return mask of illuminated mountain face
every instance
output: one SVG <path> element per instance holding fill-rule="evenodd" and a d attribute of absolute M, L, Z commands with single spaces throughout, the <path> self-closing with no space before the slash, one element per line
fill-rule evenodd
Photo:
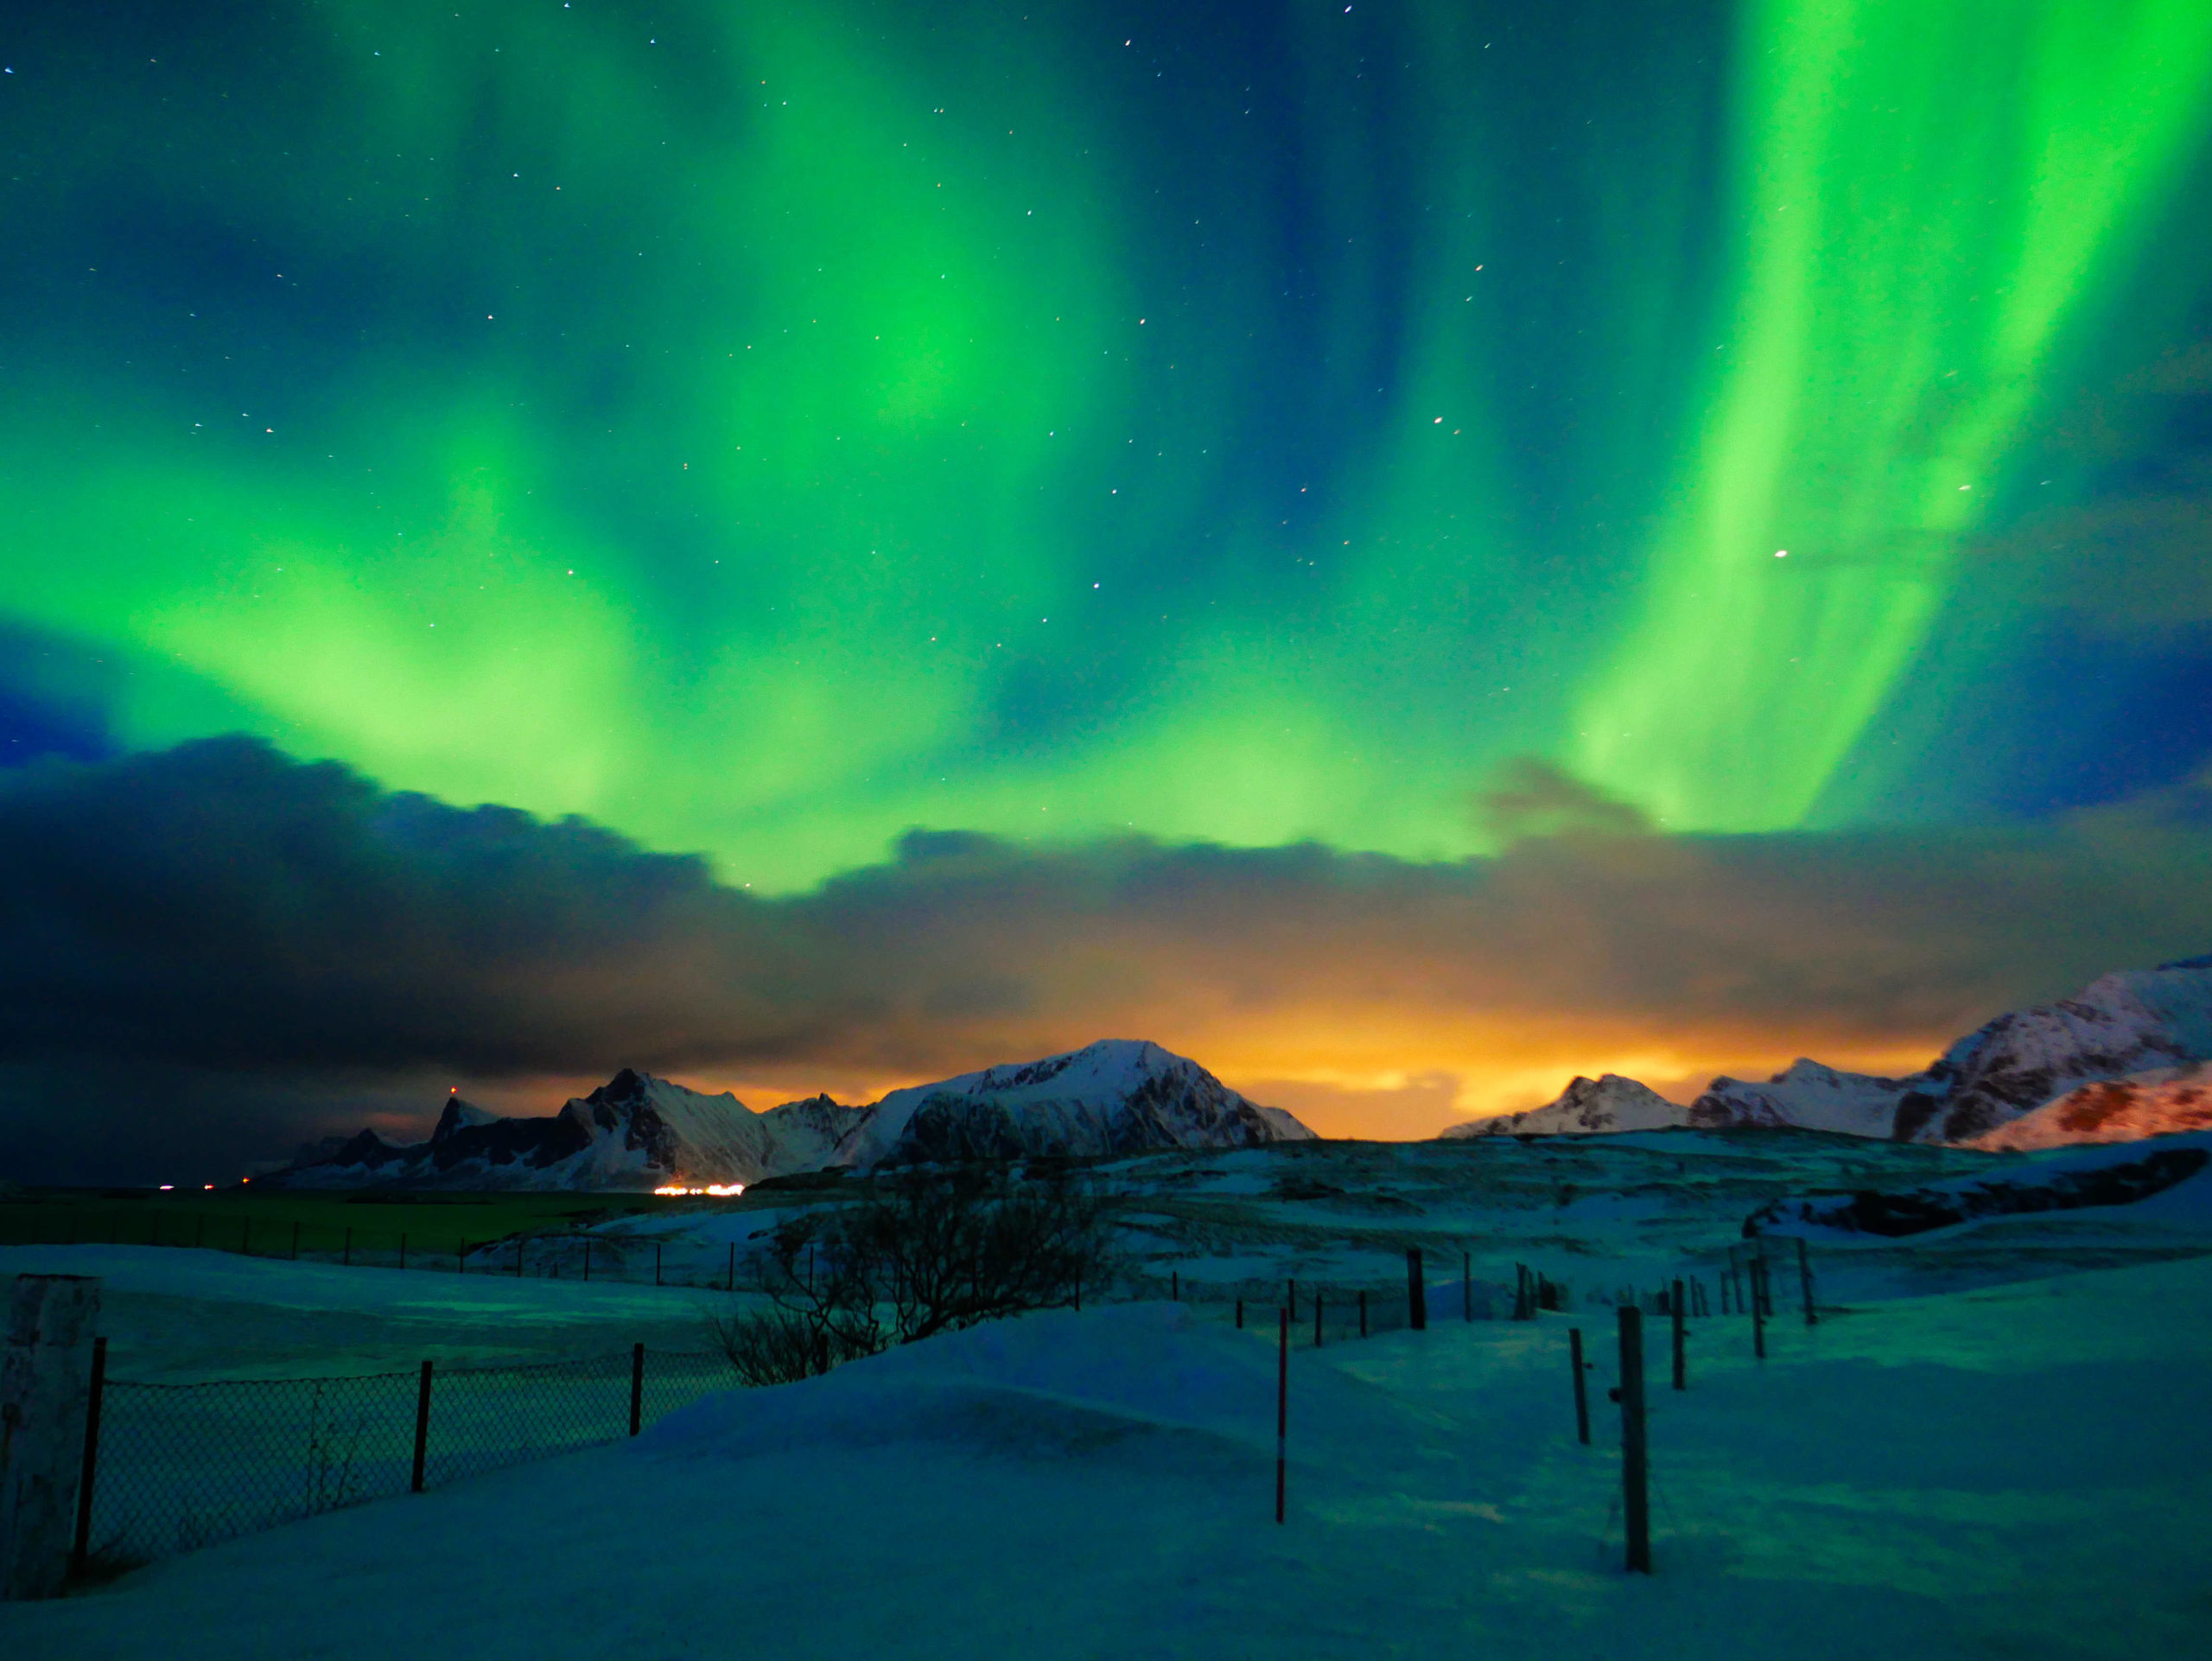
<path fill-rule="evenodd" d="M 875 858 L 911 824 L 1059 837 L 1118 832 L 1458 856 L 1484 845 L 1465 797 L 1504 758 L 1539 754 L 1672 830 L 2034 811 L 2164 783 L 2205 748 L 2204 405 L 2212 386 L 2196 308 L 2212 274 L 2212 13 L 2194 0 L 1745 0 L 1742 4 L 1059 10 L 1049 17 L 1001 6 L 531 4 L 298 7 L 248 23 L 51 10 L 0 80 L 10 143 L 0 427 L 6 750 L 80 753 L 241 728 L 413 789 L 594 817 L 658 846 L 707 849 L 731 881 L 786 888 Z"/>

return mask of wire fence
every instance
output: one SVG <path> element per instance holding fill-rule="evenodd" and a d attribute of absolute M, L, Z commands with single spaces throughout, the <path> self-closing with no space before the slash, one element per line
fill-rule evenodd
<path fill-rule="evenodd" d="M 618 1441 L 698 1398 L 739 1382 L 723 1355 L 644 1350 L 642 1345 L 626 1353 L 526 1365 L 448 1368 L 343 1378 L 154 1384 L 107 1379 L 97 1386 L 90 1492 L 79 1499 L 79 1571 L 119 1570 L 341 1507 L 446 1483 L 523 1462 Z"/>
<path fill-rule="evenodd" d="M 459 1275 L 582 1281 L 695 1289 L 735 1289 L 746 1267 L 746 1251 L 733 1242 L 707 1243 L 677 1233 L 666 1238 L 616 1229 L 534 1228 L 479 1236 L 433 1222 L 419 1229 L 403 1230 L 203 1210 L 182 1204 L 0 1206 L 0 1244 L 101 1244 L 213 1250 L 262 1259 Z"/>

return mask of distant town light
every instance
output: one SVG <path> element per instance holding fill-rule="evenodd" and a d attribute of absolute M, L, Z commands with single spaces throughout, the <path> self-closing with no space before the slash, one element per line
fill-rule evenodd
<path fill-rule="evenodd" d="M 672 1184 L 658 1187 L 653 1192 L 657 1196 L 668 1197 L 698 1196 L 732 1197 L 743 1193 L 745 1186 L 741 1183 L 710 1184 L 702 1187 Z"/>
<path fill-rule="evenodd" d="M 159 1192 L 168 1192 L 173 1190 L 175 1185 L 168 1184 L 159 1185 Z"/>

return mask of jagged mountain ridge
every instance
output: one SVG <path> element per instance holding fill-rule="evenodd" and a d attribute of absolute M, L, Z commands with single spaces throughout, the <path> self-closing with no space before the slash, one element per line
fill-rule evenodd
<path fill-rule="evenodd" d="M 2157 1074 L 2212 1060 L 2212 955 L 2104 975 L 2072 997 L 1999 1015 L 1953 1044 L 1923 1072 L 1898 1079 L 1848 1072 L 1804 1058 L 1764 1082 L 1719 1078 L 1668 1122 L 1702 1128 L 1750 1126 L 1805 1129 L 1904 1141 L 1998 1145 L 1980 1140 L 2090 1084 Z M 1608 1075 L 1600 1082 L 1578 1077 L 1558 1100 L 1541 1108 L 1449 1129 L 1443 1135 L 1602 1133 L 1603 1103 L 1633 1104 L 1632 1112 L 1657 1114 L 1634 1090 L 1660 1099 L 1635 1081 Z M 2108 1125 L 2107 1139 L 2132 1123 L 2160 1123 L 2156 1112 Z M 1603 1123 L 1604 1130 L 1656 1128 L 1649 1123 Z M 2042 1134 L 2055 1136 L 2061 1120 L 2052 1119 Z"/>
<path fill-rule="evenodd" d="M 586 1190 L 756 1182 L 766 1177 L 840 1167 L 1032 1155 L 1093 1155 L 1188 1147 L 1237 1147 L 1313 1136 L 1288 1113 L 1249 1102 L 1195 1063 L 1141 1041 L 1105 1041 L 1080 1051 L 895 1091 L 874 1105 L 841 1105 L 824 1094 L 756 1113 L 728 1091 L 711 1096 L 629 1069 L 549 1117 L 501 1118 L 453 1097 L 427 1142 L 394 1145 L 371 1130 L 304 1149 L 280 1180 L 301 1187 L 428 1187 Z"/>

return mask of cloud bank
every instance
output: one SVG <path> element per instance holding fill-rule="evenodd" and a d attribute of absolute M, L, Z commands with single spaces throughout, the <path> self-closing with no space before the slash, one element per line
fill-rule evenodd
<path fill-rule="evenodd" d="M 1129 840 L 1024 847 L 973 834 L 913 831 L 892 858 L 796 896 L 762 899 L 720 884 L 702 860 L 652 853 L 594 825 L 388 792 L 339 764 L 298 764 L 258 741 L 231 737 L 92 762 L 52 760 L 0 776 L 0 1149 L 22 1177 L 123 1174 L 135 1146 L 223 1144 L 224 1159 L 270 1153 L 365 1106 L 389 1111 L 435 1079 L 470 1084 L 602 1075 L 626 1063 L 694 1078 L 867 1088 L 1118 1035 L 1153 1036 L 1237 1080 L 1301 1081 L 1317 1117 L 1340 1089 L 1348 1119 L 1328 1130 L 1395 1130 L 1374 1095 L 1403 1088 L 1436 1113 L 1456 1078 L 1460 1112 L 1526 1104 L 1580 1071 L 1632 1062 L 1654 1077 L 1796 1053 L 1911 1060 L 1998 1009 L 2066 991 L 2097 973 L 2212 945 L 2212 816 L 2198 787 L 2036 827 L 1707 837 L 1655 837 L 1623 815 L 1573 808 L 1568 786 L 1524 771 L 1502 779 L 1492 822 L 1538 823 L 1497 858 L 1428 865 L 1305 846 L 1254 850 Z"/>

